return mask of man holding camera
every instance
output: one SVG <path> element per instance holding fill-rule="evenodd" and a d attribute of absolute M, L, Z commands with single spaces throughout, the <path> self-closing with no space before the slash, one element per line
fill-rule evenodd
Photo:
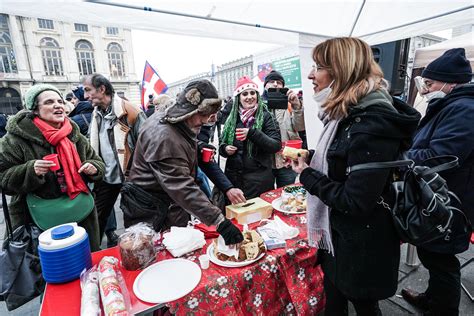
<path fill-rule="evenodd" d="M 305 130 L 304 115 L 302 104 L 299 99 L 297 94 L 292 91 L 285 88 L 285 81 L 283 77 L 278 71 L 273 70 L 265 77 L 263 99 L 267 104 L 268 108 L 278 122 L 280 130 L 282 144 L 289 140 L 301 140 L 298 132 Z M 291 168 L 288 168 L 285 160 L 280 152 L 275 154 L 272 171 L 275 178 L 277 187 L 282 187 L 294 183 L 297 175 Z"/>

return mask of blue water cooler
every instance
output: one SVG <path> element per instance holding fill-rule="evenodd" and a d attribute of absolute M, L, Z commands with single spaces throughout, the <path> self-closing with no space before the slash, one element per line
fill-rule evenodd
<path fill-rule="evenodd" d="M 84 268 L 89 269 L 92 265 L 92 261 L 88 235 L 84 229 L 75 223 L 69 223 L 53 227 L 43 232 L 39 237 L 39 244 L 38 249 L 42 270 L 43 277 L 47 283 L 65 283 L 79 278 L 81 273 Z"/>

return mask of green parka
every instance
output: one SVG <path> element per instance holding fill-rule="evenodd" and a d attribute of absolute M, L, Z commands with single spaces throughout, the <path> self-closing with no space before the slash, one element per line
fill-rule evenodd
<path fill-rule="evenodd" d="M 12 196 L 9 206 L 10 217 L 14 228 L 31 221 L 26 201 L 26 194 L 33 193 L 40 197 L 47 199 L 57 198 L 62 194 L 55 173 L 49 172 L 43 176 L 37 176 L 34 170 L 35 161 L 47 155 L 55 152 L 55 148 L 47 142 L 43 135 L 33 122 L 34 115 L 32 111 L 24 110 L 9 119 L 6 129 L 8 133 L 0 141 L 0 186 L 7 194 Z M 97 182 L 103 178 L 105 166 L 102 160 L 94 151 L 85 137 L 81 134 L 78 126 L 71 120 L 72 131 L 68 137 L 75 145 L 82 163 L 89 162 L 97 168 L 98 172 L 95 176 L 83 176 L 84 180 L 88 182 Z M 79 224 L 87 230 L 91 240 L 91 245 L 99 241 L 94 237 L 99 233 L 93 231 L 97 220 L 97 213 L 95 209 L 90 216 Z"/>

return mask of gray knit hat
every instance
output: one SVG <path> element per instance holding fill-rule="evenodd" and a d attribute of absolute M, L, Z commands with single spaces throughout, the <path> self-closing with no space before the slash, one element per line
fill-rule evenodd
<path fill-rule="evenodd" d="M 197 80 L 189 83 L 185 88 L 178 96 L 175 104 L 166 109 L 164 120 L 170 123 L 177 123 L 185 120 L 198 113 L 200 114 L 207 115 L 217 113 L 221 106 L 222 101 L 218 96 L 217 90 L 209 80 Z"/>
<path fill-rule="evenodd" d="M 57 93 L 62 99 L 63 97 L 61 93 L 55 86 L 48 84 L 39 84 L 31 87 L 26 93 L 24 98 L 25 106 L 28 110 L 32 110 L 32 111 L 36 109 L 37 104 L 35 101 L 36 97 L 40 94 L 45 91 L 53 91 Z"/>

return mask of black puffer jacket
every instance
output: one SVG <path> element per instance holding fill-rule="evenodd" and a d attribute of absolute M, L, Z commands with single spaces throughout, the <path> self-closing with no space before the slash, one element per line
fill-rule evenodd
<path fill-rule="evenodd" d="M 247 199 L 254 198 L 267 191 L 274 189 L 274 180 L 272 172 L 272 155 L 281 150 L 281 138 L 278 124 L 272 115 L 266 110 L 264 110 L 263 125 L 261 130 L 251 128 L 248 133 L 247 140 L 243 142 L 234 139 L 233 146 L 237 147 L 237 152 L 229 157 L 225 151 L 226 144 L 220 144 L 220 153 L 223 157 L 227 158 L 225 170 L 225 174 L 234 186 L 241 189 Z M 252 157 L 250 158 L 247 151 L 247 143 L 249 140 L 254 143 Z M 245 128 L 239 116 L 237 120 L 236 128 Z"/>
<path fill-rule="evenodd" d="M 319 252 L 325 274 L 346 297 L 357 299 L 382 299 L 392 296 L 397 288 L 400 244 L 389 212 L 377 203 L 381 195 L 388 187 L 390 180 L 390 170 L 364 170 L 346 175 L 346 167 L 363 163 L 396 160 L 400 150 L 408 148 L 420 117 L 417 111 L 398 100 L 393 101 L 387 93 L 376 91 L 363 98 L 358 105 L 351 107 L 347 117 L 340 122 L 335 138 L 327 152 L 328 176 L 311 168 L 307 168 L 300 174 L 300 180 L 309 193 L 317 196 L 331 208 L 330 223 L 335 256 Z"/>

